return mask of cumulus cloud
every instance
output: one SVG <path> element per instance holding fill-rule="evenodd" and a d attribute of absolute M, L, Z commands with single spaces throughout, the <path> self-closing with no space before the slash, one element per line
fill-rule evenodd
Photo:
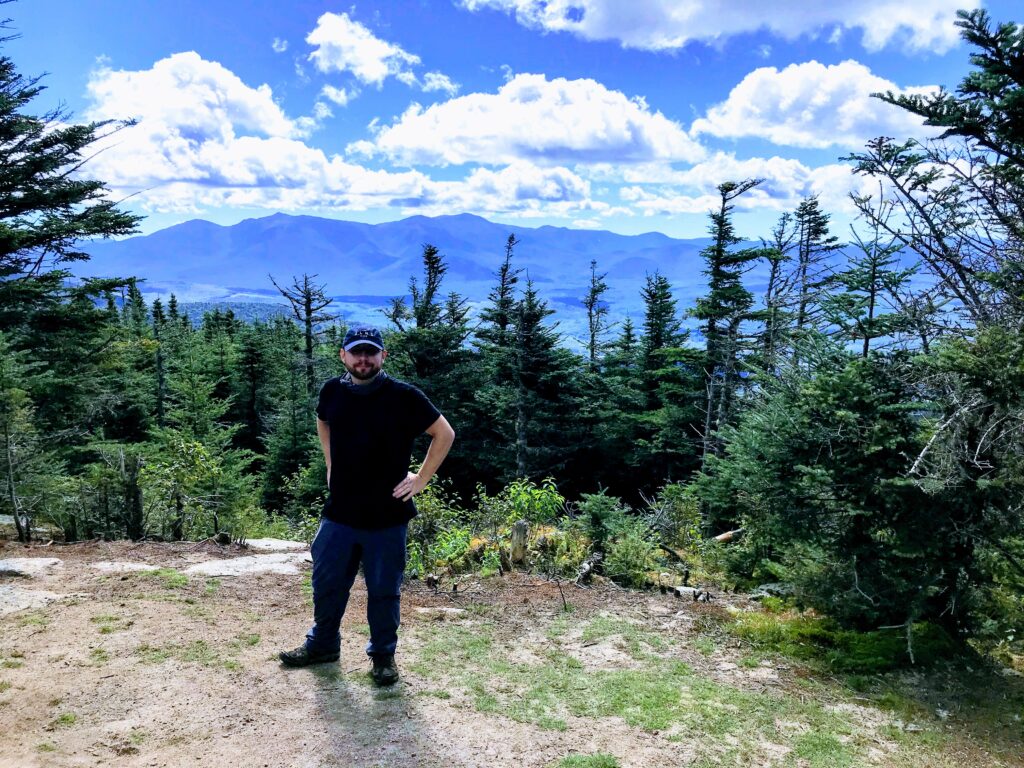
<path fill-rule="evenodd" d="M 854 213 L 849 197 L 851 192 L 863 194 L 869 182 L 852 174 L 850 166 L 841 164 L 810 167 L 795 159 L 778 157 L 738 159 L 731 153 L 718 153 L 702 162 L 680 172 L 665 168 L 655 176 L 647 175 L 644 180 L 657 179 L 657 184 L 641 184 L 637 178 L 623 179 L 625 185 L 619 190 L 620 197 L 638 211 L 646 215 L 692 213 L 705 213 L 719 205 L 717 186 L 725 181 L 738 181 L 750 178 L 763 178 L 763 183 L 736 200 L 736 207 L 742 210 L 764 209 L 784 211 L 793 209 L 801 200 L 811 195 L 818 195 L 824 208 L 833 212 Z M 607 177 L 611 175 L 611 169 L 603 169 Z"/>
<path fill-rule="evenodd" d="M 234 126 L 265 136 L 291 137 L 304 135 L 308 130 L 301 122 L 288 118 L 274 100 L 271 88 L 265 84 L 252 88 L 219 63 L 204 60 L 196 52 L 182 52 L 156 62 L 151 69 L 142 71 L 123 71 L 103 67 L 93 72 L 88 84 L 88 92 L 93 104 L 88 113 L 88 118 L 99 120 L 132 117 L 146 120 L 151 124 L 174 125 L 179 138 L 185 141 L 199 141 L 224 135 L 225 127 Z"/>
<path fill-rule="evenodd" d="M 626 47 L 653 50 L 675 50 L 692 41 L 712 42 L 740 34 L 766 29 L 782 38 L 791 39 L 804 35 L 819 36 L 840 28 L 860 30 L 864 47 L 873 52 L 889 45 L 901 45 L 913 51 L 946 51 L 957 44 L 960 35 L 954 25 L 956 9 L 977 7 L 981 0 L 836 0 L 826 3 L 793 2 L 789 0 L 737 0 L 728 4 L 728 12 L 715 0 L 633 0 L 627 3 L 620 0 L 462 0 L 462 6 L 472 11 L 484 8 L 500 9 L 511 14 L 524 26 L 552 32 L 569 32 L 587 40 L 616 40 Z"/>
<path fill-rule="evenodd" d="M 193 212 L 218 206 L 255 207 L 282 210 L 305 210 L 394 208 L 436 213 L 464 210 L 487 214 L 508 212 L 523 215 L 589 215 L 602 210 L 602 205 L 591 201 L 590 183 L 568 168 L 515 163 L 499 170 L 476 168 L 460 179 L 437 181 L 418 171 L 372 170 L 306 144 L 307 124 L 330 115 L 329 105 L 317 101 L 313 116 L 292 119 L 275 104 L 269 86 L 250 87 L 225 68 L 191 53 L 172 56 L 143 71 L 114 71 L 105 67 L 92 72 L 88 87 L 91 103 L 85 117 L 92 119 L 135 117 L 139 122 L 106 139 L 103 150 L 93 159 L 90 171 L 108 182 L 117 195 L 132 194 L 146 210 Z"/>
<path fill-rule="evenodd" d="M 362 83 L 380 86 L 387 77 L 398 75 L 409 67 L 420 63 L 419 57 L 407 52 L 397 45 L 377 38 L 369 29 L 346 14 L 325 13 L 318 20 L 316 26 L 306 38 L 306 42 L 316 48 L 308 57 L 321 72 L 350 72 Z"/>
<path fill-rule="evenodd" d="M 870 96 L 872 92 L 901 91 L 895 84 L 874 74 L 863 64 L 849 60 L 836 65 L 823 65 L 815 61 L 790 65 L 781 70 L 771 67 L 759 68 L 748 74 L 731 92 L 725 102 L 711 108 L 705 117 L 695 121 L 691 128 L 691 135 L 708 134 L 725 138 L 759 137 L 780 145 L 819 148 L 834 146 L 860 147 L 869 139 L 880 135 L 905 136 L 922 134 L 922 119 Z M 938 89 L 936 85 L 903 89 L 903 93 L 927 93 Z"/>
<path fill-rule="evenodd" d="M 630 98 L 591 79 L 568 80 L 561 78 L 550 80 L 539 74 L 518 74 L 493 93 L 471 93 L 425 109 L 414 103 L 394 124 L 379 128 L 373 142 L 357 142 L 348 149 L 355 153 L 378 153 L 402 163 L 442 165 L 475 162 L 491 165 L 526 160 L 537 163 L 600 162 L 634 163 L 657 159 L 694 161 L 702 157 L 703 151 L 678 124 L 649 108 L 642 98 Z"/>
<path fill-rule="evenodd" d="M 352 98 L 358 94 L 342 88 L 337 88 L 326 84 L 321 90 L 321 94 L 330 101 L 340 106 L 346 106 Z"/>
<path fill-rule="evenodd" d="M 420 57 L 406 51 L 399 45 L 380 39 L 364 25 L 354 20 L 346 13 L 328 13 L 322 15 L 305 41 L 315 48 L 308 58 L 321 73 L 349 73 L 360 83 L 380 88 L 388 77 L 393 77 L 411 87 L 416 87 L 426 92 L 441 91 L 453 96 L 460 87 L 441 72 L 429 72 L 420 80 L 412 69 L 421 63 Z M 348 99 L 358 94 L 358 89 L 348 89 Z"/>

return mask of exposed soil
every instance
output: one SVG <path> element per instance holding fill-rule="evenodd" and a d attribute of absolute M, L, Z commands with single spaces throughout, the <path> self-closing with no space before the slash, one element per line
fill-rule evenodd
<path fill-rule="evenodd" d="M 378 690 L 368 683 L 365 643 L 365 594 L 358 581 L 344 622 L 341 664 L 294 670 L 280 666 L 276 653 L 301 643 L 312 613 L 303 585 L 309 566 L 298 561 L 299 573 L 261 573 L 219 577 L 180 575 L 196 564 L 258 555 L 256 551 L 211 543 L 145 544 L 93 542 L 70 546 L 28 547 L 0 542 L 0 558 L 59 558 L 60 564 L 28 577 L 0 574 L 0 585 L 12 595 L 46 591 L 60 598 L 0 608 L 0 766 L 347 766 L 448 767 L 552 766 L 569 754 L 609 753 L 625 768 L 685 766 L 707 758 L 719 748 L 699 732 L 665 733 L 631 726 L 620 717 L 566 717 L 564 730 L 547 729 L 477 708 L 463 690 L 438 693 L 438 676 L 412 663 L 420 649 L 452 625 L 472 630 L 482 615 L 513 664 L 543 664 L 551 652 L 550 628 L 556 621 L 569 626 L 560 650 L 576 658 L 584 675 L 596 670 L 635 669 L 644 664 L 613 639 L 585 640 L 576 630 L 595 616 L 626 620 L 666 638 L 668 651 L 706 678 L 746 691 L 807 697 L 806 671 L 782 661 L 740 664 L 744 649 L 719 628 L 728 618 L 727 605 L 752 608 L 743 598 L 722 596 L 710 604 L 688 602 L 656 593 L 636 593 L 604 583 L 585 590 L 520 573 L 487 579 L 446 580 L 436 592 L 417 581 L 406 585 L 399 659 L 403 680 L 392 690 Z M 933 765 L 908 759 L 884 734 L 894 715 L 857 701 L 824 680 L 816 695 L 873 736 L 867 762 L 876 765 Z M 943 764 L 1024 766 L 1020 751 L 1004 740 L 989 743 L 954 718 L 946 727 L 957 730 Z M 812 765 L 781 745 L 765 744 L 744 765 Z M 573 611 L 563 611 L 563 594 Z"/>

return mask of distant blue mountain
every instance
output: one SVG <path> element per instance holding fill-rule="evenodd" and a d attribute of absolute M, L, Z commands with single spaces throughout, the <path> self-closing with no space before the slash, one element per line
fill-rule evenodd
<path fill-rule="evenodd" d="M 539 228 L 511 227 L 468 214 L 435 217 L 415 216 L 395 222 L 372 224 L 280 213 L 227 226 L 196 219 L 147 235 L 116 241 L 99 241 L 84 248 L 93 258 L 77 266 L 78 274 L 143 277 L 142 291 L 151 296 L 175 293 L 180 301 L 219 303 L 273 301 L 280 299 L 268 275 L 284 285 L 303 273 L 315 274 L 344 316 L 353 319 L 375 319 L 391 297 L 407 295 L 410 276 L 420 278 L 422 245 L 432 243 L 445 255 L 448 269 L 443 290 L 458 292 L 478 306 L 492 288 L 509 234 L 519 239 L 513 263 L 535 282 L 541 295 L 551 302 L 563 332 L 578 336 L 591 259 L 595 259 L 610 288 L 606 296 L 614 319 L 643 314 L 639 291 L 647 275 L 658 270 L 673 283 L 682 310 L 704 289 L 700 252 L 710 241 L 706 238 L 683 240 L 656 233 L 628 236 L 608 232 L 544 226 Z"/>

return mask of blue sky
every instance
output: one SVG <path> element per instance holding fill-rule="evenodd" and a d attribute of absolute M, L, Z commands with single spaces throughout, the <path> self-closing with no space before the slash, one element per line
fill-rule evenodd
<path fill-rule="evenodd" d="M 88 168 L 146 219 L 145 232 L 195 217 L 228 223 L 279 211 L 376 222 L 418 214 L 474 213 L 510 225 L 598 228 L 629 234 L 656 230 L 678 237 L 702 236 L 718 182 L 757 176 L 767 180 L 739 204 L 740 234 L 766 237 L 773 221 L 809 194 L 819 195 L 839 234 L 850 224 L 849 191 L 864 189 L 839 159 L 876 135 L 926 136 L 918 121 L 869 97 L 877 89 L 918 91 L 957 84 L 969 65 L 953 24 L 956 8 L 977 6 L 979 0 L 833 0 L 827 3 L 736 0 L 449 0 L 340 4 L 308 0 L 272 1 L 22 0 L 4 7 L 20 37 L 4 47 L 24 75 L 47 74 L 39 111 L 63 102 L 77 120 L 136 118 L 137 124 L 110 137 Z M 1010 2 L 985 2 L 995 21 L 1015 20 Z"/>

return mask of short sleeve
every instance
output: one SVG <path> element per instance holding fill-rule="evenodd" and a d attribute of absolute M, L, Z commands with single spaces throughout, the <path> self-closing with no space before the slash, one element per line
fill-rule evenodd
<path fill-rule="evenodd" d="M 418 436 L 425 432 L 437 419 L 442 413 L 435 407 L 422 391 L 415 387 L 409 386 L 410 412 L 409 421 L 413 436 Z"/>
<path fill-rule="evenodd" d="M 336 379 L 330 379 L 321 386 L 315 412 L 317 417 L 324 422 L 329 421 L 329 403 L 336 383 Z"/>

